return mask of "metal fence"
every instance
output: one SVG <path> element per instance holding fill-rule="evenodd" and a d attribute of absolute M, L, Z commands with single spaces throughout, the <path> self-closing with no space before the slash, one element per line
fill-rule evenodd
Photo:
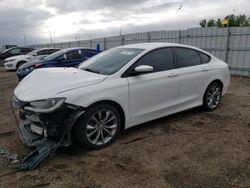
<path fill-rule="evenodd" d="M 72 41 L 68 42 L 31 45 L 31 47 L 38 48 L 53 47 L 62 48 L 60 49 L 71 47 L 88 47 L 95 48 L 97 44 L 100 44 L 101 49 L 104 50 L 123 45 L 136 43 L 155 42 L 165 42 L 178 43 L 190 45 L 198 47 L 203 49 L 209 52 L 228 63 L 232 74 L 237 75 L 244 75 L 242 76 L 250 75 L 250 27 L 240 27 L 218 28 L 214 27 L 212 28 L 195 28 L 184 30 L 162 31 L 157 31 L 138 33 L 126 34 L 118 36 L 100 38 L 89 40 Z"/>

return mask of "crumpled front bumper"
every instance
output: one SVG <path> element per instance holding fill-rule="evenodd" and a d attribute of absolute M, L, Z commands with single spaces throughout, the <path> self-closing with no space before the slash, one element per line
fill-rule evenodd
<path fill-rule="evenodd" d="M 23 144 L 24 144 L 28 146 L 37 146 L 41 144 L 39 143 L 42 143 L 45 138 L 46 137 L 42 137 L 42 135 L 39 135 L 31 131 L 29 124 L 32 123 L 30 120 L 27 119 L 19 122 L 19 126 L 18 133 L 21 140 Z"/>
<path fill-rule="evenodd" d="M 37 112 L 33 111 L 29 108 L 28 108 L 30 104 L 27 102 L 19 101 L 15 95 L 12 99 L 12 107 L 17 108 L 19 112 L 18 132 L 21 140 L 25 145 L 30 146 L 38 146 L 44 139 L 52 141 L 60 145 L 67 146 L 72 144 L 71 136 L 71 132 L 72 128 L 79 116 L 80 116 L 84 113 L 85 109 L 82 107 L 64 103 L 57 108 L 53 109 L 53 111 L 49 111 L 41 113 L 42 112 Z"/>
<path fill-rule="evenodd" d="M 26 170 L 33 169 L 41 163 L 45 158 L 54 153 L 59 146 L 68 146 L 72 144 L 71 133 L 72 128 L 76 121 L 85 111 L 85 109 L 81 107 L 67 104 L 62 105 L 53 111 L 49 113 L 40 113 L 25 109 L 24 106 L 30 105 L 27 103 L 19 100 L 15 97 L 13 97 L 12 102 L 12 106 L 19 108 L 19 116 L 18 133 L 22 142 L 28 146 L 34 146 L 37 148 L 27 155 L 17 167 L 18 170 Z"/>

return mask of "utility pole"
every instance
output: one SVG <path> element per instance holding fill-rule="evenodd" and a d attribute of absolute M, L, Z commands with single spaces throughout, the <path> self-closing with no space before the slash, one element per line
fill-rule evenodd
<path fill-rule="evenodd" d="M 24 33 L 24 46 L 26 46 L 27 45 L 26 40 L 26 35 Z"/>
<path fill-rule="evenodd" d="M 55 32 L 53 32 L 53 38 L 54 44 L 56 42 L 55 37 Z"/>
<path fill-rule="evenodd" d="M 50 31 L 47 32 L 49 32 L 50 40 L 51 45 L 53 41 L 52 39 L 52 36 Z"/>
<path fill-rule="evenodd" d="M 121 37 L 122 33 L 122 29 L 120 28 L 119 34 Z"/>

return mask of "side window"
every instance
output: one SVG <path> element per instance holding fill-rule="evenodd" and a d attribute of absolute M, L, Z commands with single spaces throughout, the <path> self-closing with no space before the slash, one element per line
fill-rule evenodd
<path fill-rule="evenodd" d="M 20 48 L 16 48 L 9 51 L 9 53 L 13 55 L 20 54 L 21 52 Z"/>
<path fill-rule="evenodd" d="M 52 54 L 60 50 L 56 49 L 50 49 L 49 51 L 48 49 L 48 54 Z"/>
<path fill-rule="evenodd" d="M 207 55 L 201 52 L 198 52 L 201 58 L 203 64 L 206 63 L 208 63 L 210 60 L 211 59 L 210 56 Z"/>
<path fill-rule="evenodd" d="M 81 50 L 76 50 L 66 53 L 66 56 L 68 60 L 76 60 L 81 59 Z"/>
<path fill-rule="evenodd" d="M 187 67 L 191 66 L 200 65 L 201 63 L 201 59 L 198 53 L 194 50 L 186 48 L 175 48 L 176 56 L 178 64 L 180 68 L 183 67 Z"/>
<path fill-rule="evenodd" d="M 42 50 L 38 52 L 37 55 L 47 55 L 48 54 L 48 50 Z"/>
<path fill-rule="evenodd" d="M 27 53 L 33 50 L 29 48 L 21 48 L 21 53 Z"/>
<path fill-rule="evenodd" d="M 139 59 L 132 67 L 132 69 L 140 65 L 148 65 L 153 67 L 155 72 L 163 71 L 172 69 L 174 68 L 174 64 L 172 50 L 171 48 L 161 48 L 163 49 L 158 49 L 148 53 Z"/>

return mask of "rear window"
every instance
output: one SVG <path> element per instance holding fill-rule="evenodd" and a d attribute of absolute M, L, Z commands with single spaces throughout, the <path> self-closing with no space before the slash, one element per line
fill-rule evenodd
<path fill-rule="evenodd" d="M 210 61 L 211 57 L 201 52 L 198 52 L 201 58 L 203 64 L 206 63 L 208 63 Z"/>
<path fill-rule="evenodd" d="M 175 48 L 176 56 L 178 62 L 178 66 L 181 68 L 184 67 L 188 67 L 198 65 L 202 64 L 201 59 L 199 55 L 195 50 L 187 48 Z"/>

